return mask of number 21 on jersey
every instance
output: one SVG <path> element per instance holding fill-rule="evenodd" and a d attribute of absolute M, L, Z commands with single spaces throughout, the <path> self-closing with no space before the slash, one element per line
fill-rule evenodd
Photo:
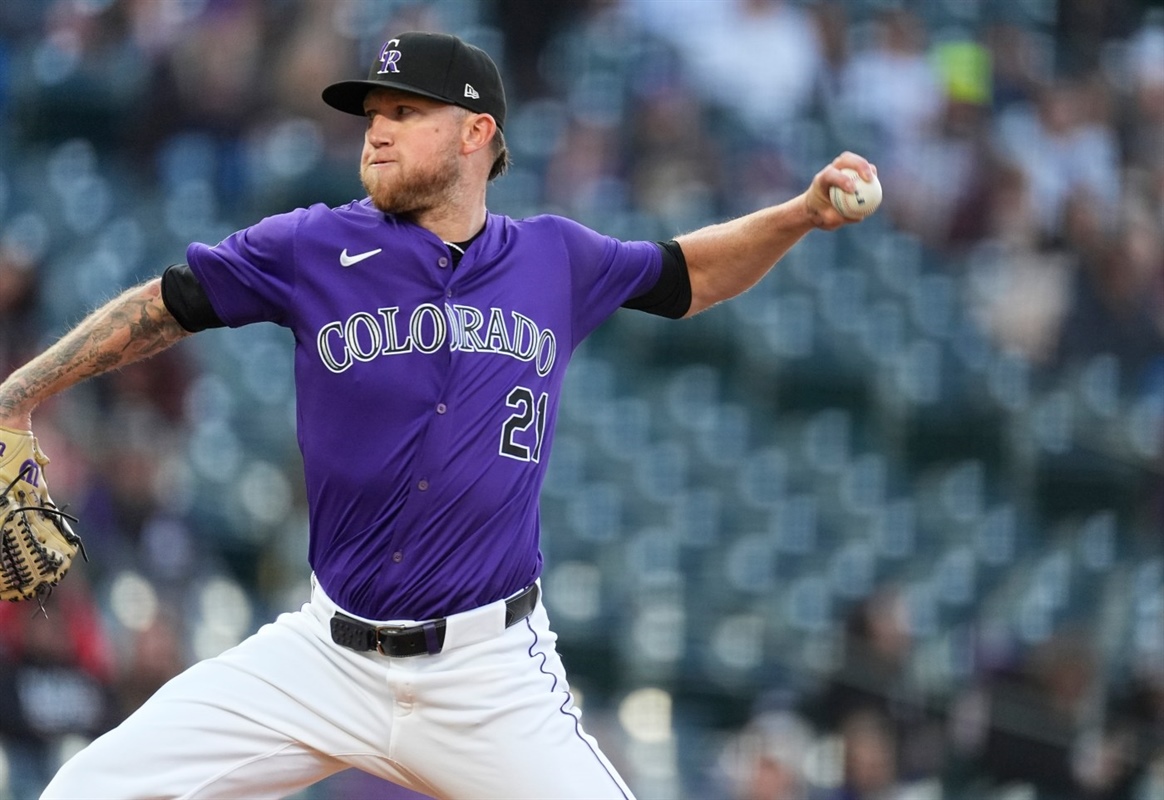
<path fill-rule="evenodd" d="M 506 405 L 516 411 L 507 418 L 502 428 L 499 452 L 502 456 L 521 461 L 538 463 L 545 429 L 548 395 L 544 392 L 535 400 L 535 394 L 527 387 L 517 386 L 506 396 Z"/>

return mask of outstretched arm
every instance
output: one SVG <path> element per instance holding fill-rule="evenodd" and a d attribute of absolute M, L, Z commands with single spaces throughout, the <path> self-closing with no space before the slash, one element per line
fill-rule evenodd
<path fill-rule="evenodd" d="M 31 429 L 31 413 L 36 406 L 53 395 L 87 379 L 116 369 L 159 353 L 190 334 L 174 318 L 162 302 L 160 277 L 126 291 L 91 314 L 46 351 L 16 371 L 0 385 L 0 426 L 21 430 Z"/>
<path fill-rule="evenodd" d="M 714 225 L 677 237 L 687 263 L 692 287 L 692 301 L 688 317 L 752 288 L 802 237 L 815 228 L 832 230 L 855 221 L 843 216 L 833 207 L 829 198 L 829 188 L 835 185 L 848 192 L 854 188 L 852 179 L 840 171 L 844 168 L 854 169 L 867 181 L 876 173 L 874 167 L 863 157 L 846 151 L 818 173 L 804 193 L 785 202 L 724 223 Z"/>

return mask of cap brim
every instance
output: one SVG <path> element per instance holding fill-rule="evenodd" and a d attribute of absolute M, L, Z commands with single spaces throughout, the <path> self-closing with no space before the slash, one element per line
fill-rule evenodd
<path fill-rule="evenodd" d="M 426 97 L 453 105 L 447 99 L 426 91 L 420 90 L 407 84 L 386 80 L 347 80 L 326 86 L 321 95 L 325 103 L 338 110 L 358 116 L 365 116 L 364 102 L 368 92 L 373 89 L 380 88 L 394 89 Z"/>

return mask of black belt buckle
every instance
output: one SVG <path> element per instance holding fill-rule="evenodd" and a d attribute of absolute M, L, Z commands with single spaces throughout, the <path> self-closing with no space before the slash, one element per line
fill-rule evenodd
<path fill-rule="evenodd" d="M 337 611 L 331 619 L 330 624 L 332 638 L 335 643 L 360 652 L 375 651 L 387 657 L 408 657 L 418 655 L 437 655 L 444 648 L 445 620 L 435 620 L 412 626 L 396 625 L 386 625 L 376 626 L 348 616 Z"/>
<path fill-rule="evenodd" d="M 437 655 L 443 650 L 446 622 L 442 619 L 422 623 L 415 626 L 381 626 L 376 629 L 377 637 L 377 651 L 382 655 L 390 657 L 407 657 L 419 655 Z"/>

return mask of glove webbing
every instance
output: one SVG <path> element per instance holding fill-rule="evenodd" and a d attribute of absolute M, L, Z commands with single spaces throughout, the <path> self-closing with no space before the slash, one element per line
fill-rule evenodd
<path fill-rule="evenodd" d="M 3 536 L 0 540 L 0 570 L 6 575 L 13 575 L 22 587 L 32 583 L 33 577 L 30 566 L 25 560 L 15 541 L 10 540 Z"/>
<path fill-rule="evenodd" d="M 53 555 L 38 539 L 24 515 L 29 512 L 39 512 L 49 517 L 65 539 L 78 547 L 83 558 L 88 561 L 82 540 L 66 526 L 61 524 L 61 518 L 78 523 L 77 518 L 52 505 L 39 506 L 19 506 L 9 509 L 4 520 L 5 526 L 16 516 L 15 524 L 20 527 L 20 534 L 33 556 L 42 574 L 56 571 L 63 562 L 63 558 Z M 0 536 L 0 571 L 9 575 L 14 575 L 23 586 L 33 583 L 33 572 L 16 543 Z M 29 464 L 0 493 L 0 510 L 10 505 L 9 496 L 14 486 L 34 469 Z M 42 595 L 51 594 L 52 586 L 42 585 L 38 591 L 38 601 L 42 600 Z M 16 491 L 17 498 L 22 501 L 28 496 L 22 491 Z M 13 598 L 13 602 L 18 602 L 20 598 Z"/>

